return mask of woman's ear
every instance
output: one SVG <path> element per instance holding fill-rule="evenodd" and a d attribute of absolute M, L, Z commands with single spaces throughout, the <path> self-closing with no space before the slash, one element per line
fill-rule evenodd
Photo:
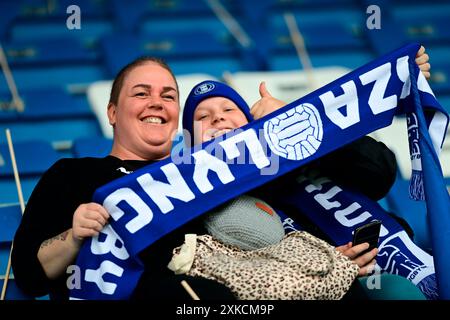
<path fill-rule="evenodd" d="M 116 121 L 116 105 L 111 102 L 108 105 L 107 109 L 107 113 L 110 125 L 112 125 L 114 128 Z"/>

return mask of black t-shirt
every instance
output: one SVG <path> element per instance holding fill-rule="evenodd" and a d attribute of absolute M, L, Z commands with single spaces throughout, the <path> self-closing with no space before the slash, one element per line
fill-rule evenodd
<path fill-rule="evenodd" d="M 16 233 L 12 258 L 12 265 L 17 284 L 27 293 L 33 296 L 41 296 L 50 293 L 51 298 L 68 299 L 68 292 L 66 281 L 68 274 L 63 274 L 59 279 L 51 281 L 47 278 L 37 257 L 37 253 L 42 242 L 56 236 L 72 227 L 73 214 L 80 204 L 91 202 L 95 190 L 103 185 L 151 163 L 151 161 L 121 160 L 112 156 L 101 158 L 62 159 L 57 162 L 44 174 L 30 197 L 21 223 Z M 310 166 L 320 170 L 338 184 L 351 187 L 361 191 L 374 200 L 378 200 L 387 193 L 395 180 L 396 170 L 395 156 L 385 145 L 368 137 L 364 137 L 310 164 Z M 172 255 L 172 249 L 184 243 L 184 233 L 206 234 L 201 218 L 195 219 L 154 243 L 140 254 L 147 269 L 155 274 L 168 275 L 171 271 L 166 267 Z M 277 196 L 269 190 L 279 182 L 275 181 L 254 191 L 253 194 L 271 203 L 270 196 Z M 289 178 L 289 174 L 281 178 Z"/>
<path fill-rule="evenodd" d="M 44 174 L 34 190 L 27 204 L 22 221 L 15 235 L 12 259 L 13 270 L 17 284 L 27 293 L 33 296 L 41 296 L 50 293 L 51 299 L 68 299 L 66 280 L 69 274 L 63 274 L 59 279 L 51 280 L 47 278 L 37 257 L 37 253 L 42 242 L 55 236 L 71 228 L 73 214 L 80 204 L 91 202 L 95 190 L 111 181 L 152 163 L 152 161 L 127 160 L 123 161 L 112 156 L 101 158 L 60 159 Z M 184 235 L 187 231 L 202 234 L 206 233 L 202 223 L 197 223 L 198 219 L 193 221 L 162 238 L 141 253 L 141 257 L 147 267 L 157 272 L 167 273 L 172 272 L 166 267 L 172 255 L 172 249 L 184 243 Z"/>

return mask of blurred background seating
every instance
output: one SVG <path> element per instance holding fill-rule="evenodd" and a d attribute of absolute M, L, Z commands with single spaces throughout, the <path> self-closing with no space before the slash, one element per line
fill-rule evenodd
<path fill-rule="evenodd" d="M 107 121 L 106 112 L 112 80 L 123 66 L 140 55 L 157 56 L 167 60 L 179 80 L 181 107 L 194 84 L 207 79 L 227 81 L 239 91 L 251 106 L 259 98 L 258 85 L 263 80 L 274 96 L 287 102 L 297 99 L 373 59 L 409 42 L 419 42 L 425 45 L 431 59 L 432 69 L 431 86 L 442 105 L 450 112 L 450 30 L 447 26 L 450 15 L 450 2 L 442 0 L 421 1 L 417 0 L 219 0 L 192 1 L 174 0 L 9 0 L 0 2 L 0 40 L 24 106 L 23 112 L 12 108 L 11 95 L 4 75 L 0 76 L 0 207 L 18 203 L 17 194 L 4 132 L 6 128 L 11 129 L 24 195 L 26 201 L 44 171 L 61 157 L 106 156 L 111 148 L 112 130 Z M 379 202 L 387 209 L 405 218 L 415 230 L 417 244 L 430 250 L 424 203 L 411 201 L 406 194 L 410 172 L 404 119 L 398 118 L 393 125 L 371 134 L 376 138 L 385 142 L 396 154 L 399 165 L 397 181 L 388 196 Z M 292 14 L 300 31 L 313 68 L 311 73 L 300 61 L 285 20 L 285 13 Z M 1 235 L 0 276 L 5 264 L 6 248 L 17 225 L 17 222 L 0 224 L 7 232 Z M 374 4 L 381 8 L 381 29 L 369 29 L 366 24 L 368 6 Z M 440 158 L 448 186 L 450 186 L 450 136 Z M 74 4 L 80 9 L 80 29 L 69 29 L 66 23 L 73 12 L 67 9 Z M 175 143 L 183 143 L 179 132 Z M 234 19 L 226 20 L 226 12 Z M 11 292 L 16 292 L 12 283 Z"/>

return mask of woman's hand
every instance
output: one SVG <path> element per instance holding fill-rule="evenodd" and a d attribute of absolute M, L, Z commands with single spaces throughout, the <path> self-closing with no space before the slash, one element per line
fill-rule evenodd
<path fill-rule="evenodd" d="M 96 203 L 86 203 L 79 206 L 75 211 L 73 217 L 72 228 L 67 230 L 56 236 L 42 242 L 37 255 L 40 262 L 46 274 L 49 279 L 56 279 L 66 272 L 67 267 L 74 262 L 83 242 L 84 238 L 98 235 L 107 222 L 109 215 L 105 209 L 100 205 Z"/>
<path fill-rule="evenodd" d="M 72 236 L 76 242 L 81 243 L 84 238 L 88 237 L 97 236 L 106 224 L 110 216 L 104 207 L 96 203 L 92 202 L 90 203 L 81 204 L 76 210 L 73 216 L 72 231 Z"/>
<path fill-rule="evenodd" d="M 346 244 L 335 248 L 337 250 L 349 258 L 360 267 L 358 276 L 365 276 L 371 272 L 372 272 L 375 266 L 376 262 L 375 258 L 378 252 L 377 247 L 368 252 L 362 255 L 360 255 L 362 252 L 369 248 L 369 244 L 367 242 L 354 246 L 352 245 L 352 241 Z"/>

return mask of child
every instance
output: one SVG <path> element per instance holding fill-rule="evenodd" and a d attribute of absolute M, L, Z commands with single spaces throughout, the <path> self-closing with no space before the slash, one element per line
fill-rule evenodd
<path fill-rule="evenodd" d="M 247 103 L 243 99 L 235 90 L 225 84 L 211 80 L 207 80 L 196 85 L 189 94 L 184 107 L 182 123 L 185 134 L 185 141 L 188 146 L 204 142 L 215 138 L 232 130 L 240 127 L 254 120 Z M 280 241 L 284 234 L 281 221 L 276 212 L 266 203 L 253 197 L 241 196 L 221 206 L 216 212 L 208 214 L 205 219 L 205 226 L 212 236 L 226 244 L 232 244 L 247 250 L 260 248 Z M 374 266 L 377 248 L 363 255 L 359 256 L 368 246 L 367 242 L 353 247 L 349 244 L 335 248 L 354 261 L 360 268 L 360 275 L 366 275 L 368 270 Z M 257 203 L 261 203 L 267 210 L 261 210 L 259 217 L 254 207 L 259 207 Z M 239 210 L 242 216 L 236 216 L 237 208 L 245 206 L 254 210 Z M 267 215 L 261 213 L 273 212 L 273 219 L 267 219 Z"/>

